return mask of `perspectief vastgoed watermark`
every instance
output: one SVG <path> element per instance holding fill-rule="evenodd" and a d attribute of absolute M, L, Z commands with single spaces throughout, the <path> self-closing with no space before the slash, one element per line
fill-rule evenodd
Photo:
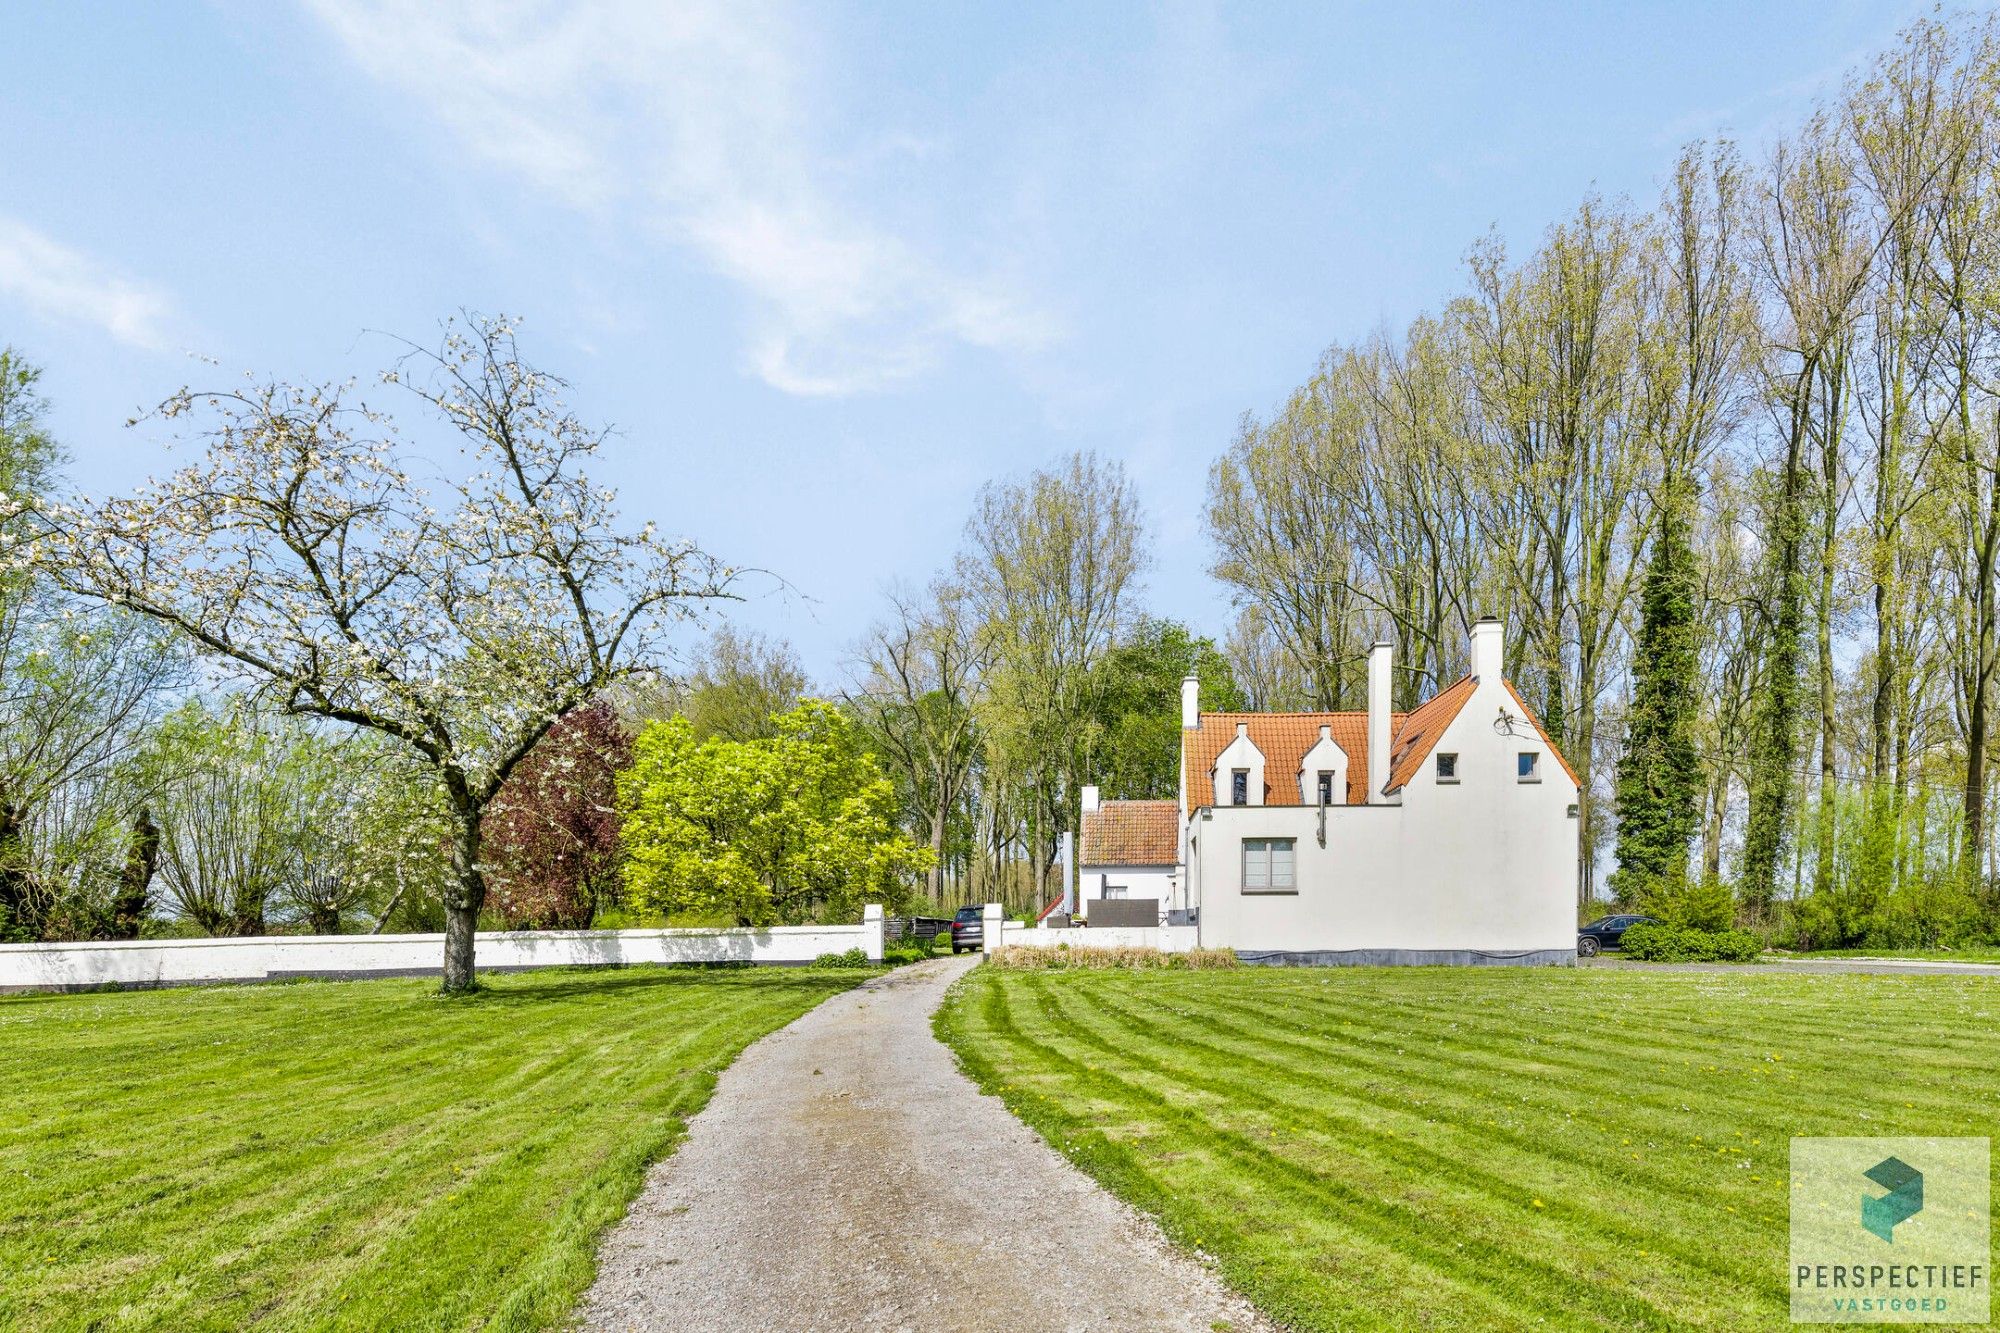
<path fill-rule="evenodd" d="M 1989 1138 L 1792 1138 L 1790 1145 L 1790 1307 L 1794 1322 L 1983 1324 L 1990 1319 L 1991 1252 Z"/>

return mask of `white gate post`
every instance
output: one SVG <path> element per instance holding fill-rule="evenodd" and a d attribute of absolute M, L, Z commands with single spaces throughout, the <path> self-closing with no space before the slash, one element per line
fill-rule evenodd
<path fill-rule="evenodd" d="M 991 953 L 1002 946 L 1004 925 L 1003 910 L 1000 903 L 990 902 L 983 907 L 982 932 L 982 952 Z"/>
<path fill-rule="evenodd" d="M 863 948 L 869 960 L 879 962 L 884 959 L 886 945 L 884 911 L 882 904 L 871 903 L 864 906 L 863 925 L 864 929 Z"/>

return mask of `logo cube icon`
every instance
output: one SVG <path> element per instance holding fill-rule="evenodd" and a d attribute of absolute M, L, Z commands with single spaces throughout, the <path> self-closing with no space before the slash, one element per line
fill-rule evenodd
<path fill-rule="evenodd" d="M 1880 1197 L 1862 1196 L 1862 1223 L 1864 1228 L 1885 1242 L 1892 1243 L 1894 1227 L 1919 1213 L 1923 1207 L 1923 1176 L 1919 1171 L 1892 1155 L 1864 1173 L 1866 1177 L 1890 1192 Z"/>

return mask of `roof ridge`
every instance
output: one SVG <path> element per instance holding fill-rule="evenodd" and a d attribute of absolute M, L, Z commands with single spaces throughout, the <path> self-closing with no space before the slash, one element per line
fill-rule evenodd
<path fill-rule="evenodd" d="M 1339 709 L 1335 710 L 1294 711 L 1203 711 L 1199 716 L 1208 717 L 1283 718 L 1324 717 L 1366 717 L 1367 709 Z M 1400 713 L 1407 710 L 1392 710 Z"/>
<path fill-rule="evenodd" d="M 1201 710 L 1199 716 L 1265 717 L 1365 716 L 1368 711 L 1365 707 L 1357 709 L 1285 710 Z M 1467 672 L 1440 688 L 1434 694 L 1405 710 L 1391 710 L 1392 716 L 1412 714 L 1435 702 L 1463 683 L 1477 680 L 1473 673 Z"/>

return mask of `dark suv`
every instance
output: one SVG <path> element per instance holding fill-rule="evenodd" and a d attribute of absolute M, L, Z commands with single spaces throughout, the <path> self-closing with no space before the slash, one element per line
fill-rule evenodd
<path fill-rule="evenodd" d="M 952 953 L 957 954 L 968 949 L 977 950 L 983 946 L 983 908 L 979 906 L 965 906 L 957 910 L 951 925 L 951 939 Z"/>
<path fill-rule="evenodd" d="M 1637 914 L 1612 914 L 1600 918 L 1580 928 L 1578 933 L 1577 952 L 1582 957 L 1595 956 L 1603 950 L 1620 948 L 1623 934 L 1630 927 L 1641 924 L 1657 924 L 1656 918 Z"/>

